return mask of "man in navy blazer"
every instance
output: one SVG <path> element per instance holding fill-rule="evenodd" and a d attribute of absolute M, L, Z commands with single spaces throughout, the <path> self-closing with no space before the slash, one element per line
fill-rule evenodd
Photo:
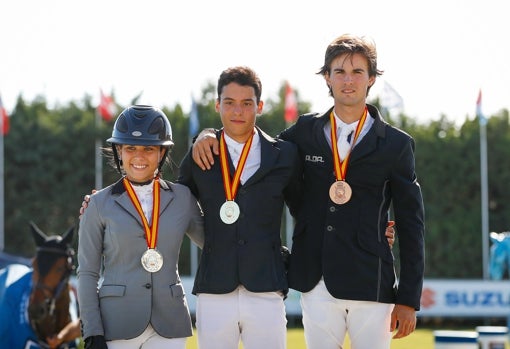
<path fill-rule="evenodd" d="M 304 163 L 304 195 L 293 237 L 293 245 L 288 275 L 290 287 L 302 292 L 303 321 L 308 348 L 339 348 L 348 330 L 353 349 L 368 348 L 389 348 L 392 330 L 399 328 L 393 338 L 402 338 L 414 331 L 416 324 L 415 310 L 419 310 L 424 271 L 424 211 L 422 195 L 415 171 L 413 139 L 409 135 L 385 122 L 376 108 L 366 103 L 366 97 L 377 76 L 383 74 L 377 67 L 375 44 L 368 40 L 350 35 L 343 35 L 333 41 L 326 50 L 325 62 L 319 73 L 324 76 L 335 106 L 322 115 L 315 114 L 301 116 L 295 124 L 281 134 L 281 138 L 297 144 Z M 343 167 L 335 164 L 335 154 L 331 140 L 336 136 L 330 130 L 335 123 L 339 128 L 356 126 L 350 140 L 351 146 L 350 153 L 340 160 Z M 396 277 L 393 255 L 384 234 L 390 206 L 394 212 L 400 250 L 400 271 Z M 350 192 L 345 197 L 337 198 L 333 188 L 346 183 Z"/>
<path fill-rule="evenodd" d="M 286 347 L 286 321 L 284 297 L 288 290 L 286 272 L 281 252 L 281 220 L 285 201 L 292 212 L 297 212 L 301 190 L 301 169 L 296 146 L 292 143 L 272 138 L 255 125 L 256 116 L 262 112 L 263 104 L 261 100 L 262 85 L 256 73 L 248 67 L 233 67 L 223 71 L 218 79 L 216 109 L 220 115 L 223 128 L 215 132 L 220 144 L 220 153 L 210 171 L 202 171 L 193 160 L 191 150 L 184 158 L 180 167 L 179 183 L 186 185 L 197 198 L 204 213 L 205 241 L 192 292 L 197 295 L 196 324 L 200 349 L 237 349 L 240 341 L 245 349 L 258 349 L 262 348 L 281 349 Z"/>

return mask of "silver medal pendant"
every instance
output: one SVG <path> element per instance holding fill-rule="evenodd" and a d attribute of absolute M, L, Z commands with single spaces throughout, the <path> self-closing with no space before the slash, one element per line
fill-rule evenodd
<path fill-rule="evenodd" d="M 163 264 L 163 256 L 155 249 L 147 249 L 143 254 L 141 258 L 141 263 L 144 269 L 149 272 L 156 272 L 160 270 L 162 268 Z"/>
<path fill-rule="evenodd" d="M 221 206 L 220 211 L 220 217 L 222 221 L 226 224 L 231 224 L 235 222 L 236 222 L 239 217 L 240 213 L 240 210 L 238 204 L 234 201 L 227 201 Z"/>

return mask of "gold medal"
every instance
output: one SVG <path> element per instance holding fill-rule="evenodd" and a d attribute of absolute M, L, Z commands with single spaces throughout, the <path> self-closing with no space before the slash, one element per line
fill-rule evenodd
<path fill-rule="evenodd" d="M 352 190 L 350 186 L 347 182 L 343 181 L 335 181 L 331 186 L 329 190 L 329 194 L 332 201 L 337 204 L 340 205 L 344 204 L 349 201 L 352 195 Z"/>
<path fill-rule="evenodd" d="M 238 204 L 234 201 L 227 201 L 221 206 L 220 211 L 220 217 L 222 221 L 226 224 L 231 224 L 235 222 L 236 222 L 239 217 L 240 213 L 240 210 Z"/>
<path fill-rule="evenodd" d="M 149 272 L 156 272 L 160 270 L 162 268 L 163 264 L 163 256 L 155 249 L 147 249 L 143 254 L 141 258 L 141 262 L 144 269 Z"/>

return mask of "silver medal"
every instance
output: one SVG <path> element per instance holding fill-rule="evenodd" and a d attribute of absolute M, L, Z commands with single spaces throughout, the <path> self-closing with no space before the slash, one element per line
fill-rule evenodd
<path fill-rule="evenodd" d="M 163 256 L 155 249 L 147 249 L 143 254 L 141 258 L 141 263 L 144 269 L 149 272 L 156 272 L 158 271 L 162 268 L 163 264 Z"/>
<path fill-rule="evenodd" d="M 226 224 L 231 224 L 235 222 L 236 222 L 239 217 L 240 213 L 240 210 L 238 204 L 234 201 L 227 201 L 221 206 L 220 211 L 220 217 L 222 221 Z"/>

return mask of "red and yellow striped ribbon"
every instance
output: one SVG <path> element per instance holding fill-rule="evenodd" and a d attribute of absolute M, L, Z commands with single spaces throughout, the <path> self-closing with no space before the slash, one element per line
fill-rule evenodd
<path fill-rule="evenodd" d="M 236 168 L 232 182 L 229 171 L 229 167 L 227 159 L 227 147 L 223 132 L 223 130 L 220 136 L 220 158 L 223 181 L 226 197 L 227 200 L 230 201 L 234 200 L 239 186 L 240 180 L 241 175 L 245 165 L 248 154 L 250 150 L 253 138 L 253 133 L 250 137 L 246 142 L 241 153 L 237 168 Z"/>
<path fill-rule="evenodd" d="M 330 114 L 331 134 L 331 141 L 333 156 L 335 175 L 337 180 L 345 180 L 348 163 L 350 155 L 352 148 L 356 143 L 356 141 L 362 129 L 366 119 L 368 111 L 366 106 L 364 112 L 357 126 L 351 143 L 351 147 L 343 161 L 340 158 L 338 151 L 336 129 L 336 121 L 333 110 L 332 110 Z"/>
<path fill-rule="evenodd" d="M 152 249 L 156 247 L 158 231 L 159 221 L 160 199 L 160 192 L 159 179 L 157 178 L 154 179 L 153 190 L 153 209 L 151 226 L 150 227 L 144 213 L 140 202 L 138 199 L 130 182 L 124 176 L 123 183 L 128 195 L 142 220 L 147 242 L 148 247 Z"/>

